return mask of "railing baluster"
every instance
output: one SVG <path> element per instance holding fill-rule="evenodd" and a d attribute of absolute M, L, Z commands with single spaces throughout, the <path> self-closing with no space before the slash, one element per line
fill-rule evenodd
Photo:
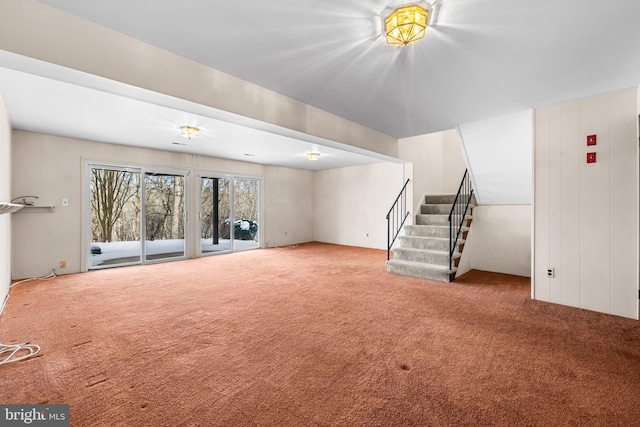
<path fill-rule="evenodd" d="M 406 187 L 410 180 L 407 179 L 386 216 L 388 226 L 387 241 L 387 260 L 390 260 L 390 254 L 391 248 L 410 212 L 405 208 L 407 207 L 406 194 Z"/>
<path fill-rule="evenodd" d="M 470 177 L 466 169 L 464 174 L 454 201 L 448 218 L 449 224 L 449 269 L 452 270 L 453 264 L 453 256 L 458 245 L 457 243 L 462 229 L 473 193 L 473 189 L 471 185 Z"/>

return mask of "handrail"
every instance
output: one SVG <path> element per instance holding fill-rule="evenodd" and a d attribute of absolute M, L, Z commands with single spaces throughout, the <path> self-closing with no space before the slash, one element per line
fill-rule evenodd
<path fill-rule="evenodd" d="M 453 258 L 458 241 L 467 213 L 469 205 L 473 195 L 473 190 L 468 170 L 465 170 L 465 172 L 461 182 L 448 217 L 449 227 L 449 271 L 451 271 L 453 266 Z"/>
<path fill-rule="evenodd" d="M 390 250 L 398 235 L 409 213 L 407 209 L 406 194 L 406 187 L 410 180 L 408 178 L 405 183 L 386 216 L 387 222 L 387 260 L 390 260 Z M 407 211 L 401 219 L 403 211 Z"/>

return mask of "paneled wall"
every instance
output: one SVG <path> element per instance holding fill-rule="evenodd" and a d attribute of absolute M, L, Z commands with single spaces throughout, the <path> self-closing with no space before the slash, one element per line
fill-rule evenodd
<path fill-rule="evenodd" d="M 534 261 L 534 287 L 533 294 L 535 299 L 638 319 L 638 130 L 637 89 L 633 88 L 537 109 L 535 115 Z M 586 152 L 597 152 L 597 163 L 586 164 Z M 587 135 L 597 135 L 597 146 L 586 146 Z M 547 267 L 555 269 L 555 277 L 549 278 L 546 274 Z"/>

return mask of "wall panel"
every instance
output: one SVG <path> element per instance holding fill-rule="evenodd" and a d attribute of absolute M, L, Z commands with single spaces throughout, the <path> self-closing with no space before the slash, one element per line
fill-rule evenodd
<path fill-rule="evenodd" d="M 581 307 L 599 312 L 610 312 L 610 237 L 609 229 L 610 221 L 610 191 L 609 121 L 610 103 L 608 95 L 602 95 L 583 100 L 580 104 L 580 139 L 581 143 L 580 156 L 586 157 L 587 151 L 597 151 L 597 163 L 587 164 L 584 157 L 580 163 L 580 218 L 580 247 Z M 592 134 L 598 135 L 597 147 L 586 147 L 586 136 Z"/>
<path fill-rule="evenodd" d="M 558 268 L 562 263 L 562 174 L 561 162 L 562 162 L 562 131 L 561 120 L 562 112 L 561 107 L 555 106 L 550 108 L 549 123 L 549 146 L 548 150 L 549 170 L 549 247 L 549 258 L 548 265 L 555 267 L 554 278 L 549 280 L 549 302 L 562 303 L 562 289 L 561 285 L 562 275 L 562 269 Z"/>
<path fill-rule="evenodd" d="M 549 155 L 550 131 L 550 119 L 551 109 L 547 107 L 535 111 L 535 136 L 536 144 L 534 156 L 535 167 L 534 182 L 534 228 L 535 232 L 534 257 L 534 297 L 539 300 L 550 301 L 550 280 L 546 275 L 546 269 L 550 267 L 549 242 L 550 216 L 549 195 L 550 177 L 549 170 L 550 166 Z"/>
<path fill-rule="evenodd" d="M 534 298 L 638 319 L 638 168 L 637 89 L 633 88 L 612 93 L 599 95 L 536 110 L 535 161 L 535 269 Z M 553 280 L 544 277 L 544 261 L 557 271 Z M 586 152 L 597 152 L 597 163 L 586 164 Z M 587 135 L 597 135 L 596 146 L 586 146 Z"/>
<path fill-rule="evenodd" d="M 637 145 L 625 142 L 628 136 L 637 133 L 637 116 L 633 110 L 636 103 L 636 94 L 632 91 L 613 93 L 611 98 L 610 129 L 611 145 L 610 154 L 611 164 L 616 166 L 611 168 L 610 180 L 611 190 L 610 194 L 611 240 L 611 311 L 629 317 L 633 317 L 637 309 L 637 301 L 628 297 L 628 295 L 637 293 L 637 284 L 631 279 L 637 276 L 637 267 L 638 259 L 635 255 L 638 242 L 637 235 L 633 228 L 628 226 L 638 219 L 637 202 L 629 191 L 638 180 L 638 171 L 637 166 L 638 156 Z"/>
<path fill-rule="evenodd" d="M 562 304 L 576 307 L 580 307 L 580 197 L 580 167 L 581 161 L 579 139 L 579 102 L 570 102 L 562 105 L 562 162 L 561 167 L 562 185 L 561 212 L 568 213 L 562 215 L 561 232 L 562 261 L 560 265 L 560 275 L 556 278 L 557 284 L 562 290 Z"/>

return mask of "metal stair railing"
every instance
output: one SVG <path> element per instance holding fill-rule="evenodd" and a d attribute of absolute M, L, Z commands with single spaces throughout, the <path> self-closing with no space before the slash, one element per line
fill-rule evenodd
<path fill-rule="evenodd" d="M 470 202 L 473 195 L 473 190 L 468 170 L 465 170 L 465 172 L 452 206 L 451 210 L 448 217 L 449 225 L 449 271 L 451 271 L 453 267 L 453 258 L 457 247 L 460 234 L 464 224 Z"/>
<path fill-rule="evenodd" d="M 404 224 L 409 214 L 407 209 L 406 190 L 407 185 L 411 179 L 407 179 L 405 183 L 386 216 L 387 222 L 387 260 L 389 260 L 391 248 Z"/>

